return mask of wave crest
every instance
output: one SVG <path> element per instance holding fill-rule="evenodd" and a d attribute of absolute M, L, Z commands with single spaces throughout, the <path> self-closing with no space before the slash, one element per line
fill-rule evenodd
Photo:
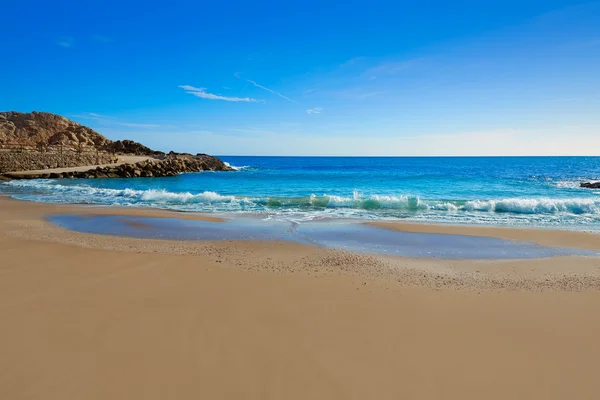
<path fill-rule="evenodd" d="M 370 211 L 391 211 L 413 213 L 424 211 L 433 211 L 449 213 L 501 213 L 524 214 L 560 214 L 589 215 L 600 214 L 600 199 L 588 198 L 518 198 L 471 200 L 440 200 L 422 199 L 417 196 L 405 195 L 392 196 L 375 194 L 366 196 L 355 191 L 351 197 L 326 194 L 320 196 L 313 194 L 303 197 L 252 197 L 225 195 L 210 191 L 200 193 L 180 192 L 170 192 L 165 190 L 149 189 L 145 190 L 100 188 L 83 185 L 65 185 L 39 180 L 24 180 L 5 183 L 15 189 L 19 188 L 32 199 L 42 196 L 44 201 L 77 202 L 107 204 L 163 206 L 188 210 L 215 211 L 272 210 L 282 209 L 291 210 L 348 209 Z"/>
<path fill-rule="evenodd" d="M 228 162 L 224 162 L 225 165 L 231 168 L 236 171 L 242 171 L 251 169 L 254 167 L 248 166 L 237 166 L 233 165 Z"/>

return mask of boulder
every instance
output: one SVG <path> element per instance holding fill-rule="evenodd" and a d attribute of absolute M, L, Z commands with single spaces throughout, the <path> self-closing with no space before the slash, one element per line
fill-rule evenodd
<path fill-rule="evenodd" d="M 600 189 L 600 181 L 596 181 L 598 182 L 585 182 L 580 184 L 580 187 L 585 188 L 596 189 Z"/>

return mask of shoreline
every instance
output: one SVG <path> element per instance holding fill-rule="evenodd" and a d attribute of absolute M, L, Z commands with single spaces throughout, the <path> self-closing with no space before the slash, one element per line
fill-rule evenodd
<path fill-rule="evenodd" d="M 450 234 L 455 234 L 480 237 L 493 237 L 501 239 L 529 242 L 551 247 L 566 247 L 584 250 L 600 250 L 600 232 L 572 230 L 549 229 L 539 228 L 528 228 L 497 226 L 453 225 L 391 221 L 384 221 L 366 222 L 367 225 L 375 226 L 381 228 L 404 232 L 425 233 Z"/>
<path fill-rule="evenodd" d="M 197 213 L 222 216 L 281 216 L 290 220 L 308 218 L 313 220 L 326 219 L 355 219 L 376 224 L 393 222 L 405 226 L 402 230 L 407 231 L 411 225 L 473 229 L 482 228 L 581 232 L 588 234 L 600 234 L 600 197 L 592 197 L 552 198 L 537 197 L 517 199 L 508 198 L 480 200 L 484 203 L 497 203 L 516 201 L 532 202 L 525 211 L 497 211 L 493 209 L 468 211 L 460 210 L 455 212 L 443 209 L 400 209 L 373 208 L 362 208 L 361 204 L 335 204 L 337 196 L 325 194 L 314 197 L 320 199 L 314 207 L 303 208 L 304 201 L 311 202 L 314 195 L 284 198 L 265 196 L 222 194 L 216 188 L 206 188 L 202 191 L 183 187 L 181 191 L 171 191 L 166 180 L 157 187 L 140 182 L 141 186 L 110 185 L 80 182 L 75 179 L 65 179 L 64 183 L 58 180 L 28 182 L 0 185 L 0 195 L 21 197 L 26 200 L 33 200 L 37 190 L 45 197 L 45 202 L 56 204 L 71 204 L 88 199 L 90 206 L 112 206 L 117 203 L 121 207 L 155 208 L 184 213 Z M 291 203 L 281 207 L 277 202 L 281 199 L 288 199 Z M 446 200 L 452 202 L 478 202 L 476 200 Z M 423 201 L 434 203 L 447 201 L 431 199 Z M 72 203 L 62 203 L 65 198 Z M 55 183 L 61 190 L 54 190 Z M 351 198 L 341 197 L 346 202 Z M 330 207 L 327 201 L 334 201 Z M 480 234 L 476 232 L 475 236 L 486 236 Z M 271 205 L 271 199 L 276 203 Z"/>
<path fill-rule="evenodd" d="M 527 242 L 550 247 L 565 247 L 583 250 L 600 250 L 600 232 L 585 230 L 572 230 L 549 227 L 504 226 L 500 225 L 466 225 L 446 223 L 434 223 L 391 219 L 371 220 L 357 218 L 327 217 L 317 221 L 349 221 L 370 226 L 401 232 L 442 234 L 481 237 L 488 237 L 516 241 Z M 171 218 L 212 222 L 222 222 L 228 219 L 269 217 L 269 213 L 235 213 L 219 212 L 211 213 L 196 211 L 161 208 L 141 205 L 123 206 L 104 204 L 36 202 L 32 200 L 16 199 L 9 195 L 0 193 L 0 201 L 22 202 L 41 205 L 56 206 L 57 214 L 85 214 Z M 78 212 L 79 208 L 86 210 Z M 95 210 L 94 214 L 88 210 Z"/>
<path fill-rule="evenodd" d="M 52 214 L 104 215 L 187 219 L 222 223 L 223 219 L 200 213 L 177 212 L 139 207 L 88 206 L 31 202 L 0 197 L 0 209 L 12 208 L 11 216 L 23 213 L 25 219 L 17 219 L 11 235 L 24 239 L 112 251 L 151 254 L 207 256 L 215 261 L 256 273 L 298 274 L 310 276 L 344 275 L 408 286 L 442 289 L 477 291 L 486 290 L 516 291 L 573 290 L 600 290 L 600 257 L 560 256 L 529 259 L 463 259 L 419 258 L 357 253 L 285 241 L 225 240 L 209 241 L 145 239 L 100 234 L 80 233 L 59 227 L 46 220 L 44 216 Z M 381 223 L 383 228 L 415 232 L 497 237 L 509 240 L 523 240 L 552 247 L 567 247 L 566 243 L 575 245 L 582 239 L 581 232 L 491 228 L 487 229 L 453 226 Z M 600 237 L 583 235 L 590 240 L 581 242 L 577 248 L 589 250 L 600 250 Z M 254 256 L 249 259 L 245 258 L 249 252 Z"/>
<path fill-rule="evenodd" d="M 113 399 L 217 398 L 262 400 L 266 398 L 390 399 L 407 398 L 435 399 L 592 398 L 598 393 L 597 372 L 600 301 L 600 259 L 569 257 L 515 261 L 454 261 L 370 256 L 281 242 L 187 242 L 138 239 L 78 233 L 52 226 L 43 216 L 54 213 L 96 213 L 199 218 L 203 216 L 144 209 L 122 209 L 36 203 L 0 197 L 0 342 L 1 397 L 56 400 L 68 398 Z"/>

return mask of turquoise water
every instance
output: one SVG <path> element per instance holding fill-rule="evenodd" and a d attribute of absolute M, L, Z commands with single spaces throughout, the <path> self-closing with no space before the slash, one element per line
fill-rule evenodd
<path fill-rule="evenodd" d="M 244 213 L 261 214 L 266 219 L 302 221 L 325 218 L 396 219 L 441 223 L 556 227 L 571 229 L 600 230 L 600 191 L 578 188 L 581 181 L 600 180 L 600 157 L 467 157 L 455 158 L 433 157 L 221 157 L 239 170 L 235 172 L 203 172 L 168 178 L 109 179 L 87 180 L 46 180 L 16 181 L 0 184 L 0 191 L 18 198 L 38 201 L 160 207 L 170 209 L 219 213 Z"/>

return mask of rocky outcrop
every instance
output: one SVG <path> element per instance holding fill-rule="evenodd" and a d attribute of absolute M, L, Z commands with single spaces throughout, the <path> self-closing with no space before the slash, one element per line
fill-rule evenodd
<path fill-rule="evenodd" d="M 580 187 L 585 188 L 596 189 L 600 189 L 600 181 L 596 182 L 588 182 L 582 183 L 581 182 Z"/>
<path fill-rule="evenodd" d="M 108 145 L 103 146 L 103 150 L 111 153 L 118 154 L 128 154 L 142 156 L 149 156 L 158 157 L 163 156 L 166 154 L 159 151 L 155 151 L 137 142 L 129 140 L 118 140 L 107 144 Z"/>
<path fill-rule="evenodd" d="M 163 160 L 159 160 L 153 159 L 131 164 L 123 164 L 114 166 L 100 167 L 86 171 L 57 173 L 53 172 L 34 174 L 29 173 L 25 174 L 9 173 L 5 174 L 5 177 L 11 179 L 46 179 L 81 178 L 85 179 L 100 178 L 127 178 L 150 177 L 168 177 L 188 172 L 213 171 L 232 171 L 232 168 L 227 165 L 217 158 L 205 155 L 187 157 L 177 156 L 169 156 Z"/>
<path fill-rule="evenodd" d="M 89 127 L 86 127 L 59 115 L 43 112 L 34 112 L 30 113 L 12 112 L 0 112 L 0 148 L 11 146 L 35 147 L 41 145 L 62 145 L 74 148 L 82 146 L 100 148 L 112 142 Z"/>
<path fill-rule="evenodd" d="M 7 171 L 26 171 L 116 163 L 116 154 L 143 156 L 149 156 L 155 160 L 133 164 L 125 164 L 102 168 L 98 168 L 84 172 L 64 172 L 50 171 L 37 174 L 27 174 L 5 173 L 6 177 L 14 179 L 50 178 L 87 178 L 171 176 L 186 172 L 197 172 L 206 170 L 221 171 L 234 170 L 219 159 L 205 154 L 165 153 L 153 150 L 139 143 L 129 140 L 111 141 L 93 130 L 61 116 L 43 112 L 22 113 L 18 112 L 0 112 L 0 174 Z"/>

